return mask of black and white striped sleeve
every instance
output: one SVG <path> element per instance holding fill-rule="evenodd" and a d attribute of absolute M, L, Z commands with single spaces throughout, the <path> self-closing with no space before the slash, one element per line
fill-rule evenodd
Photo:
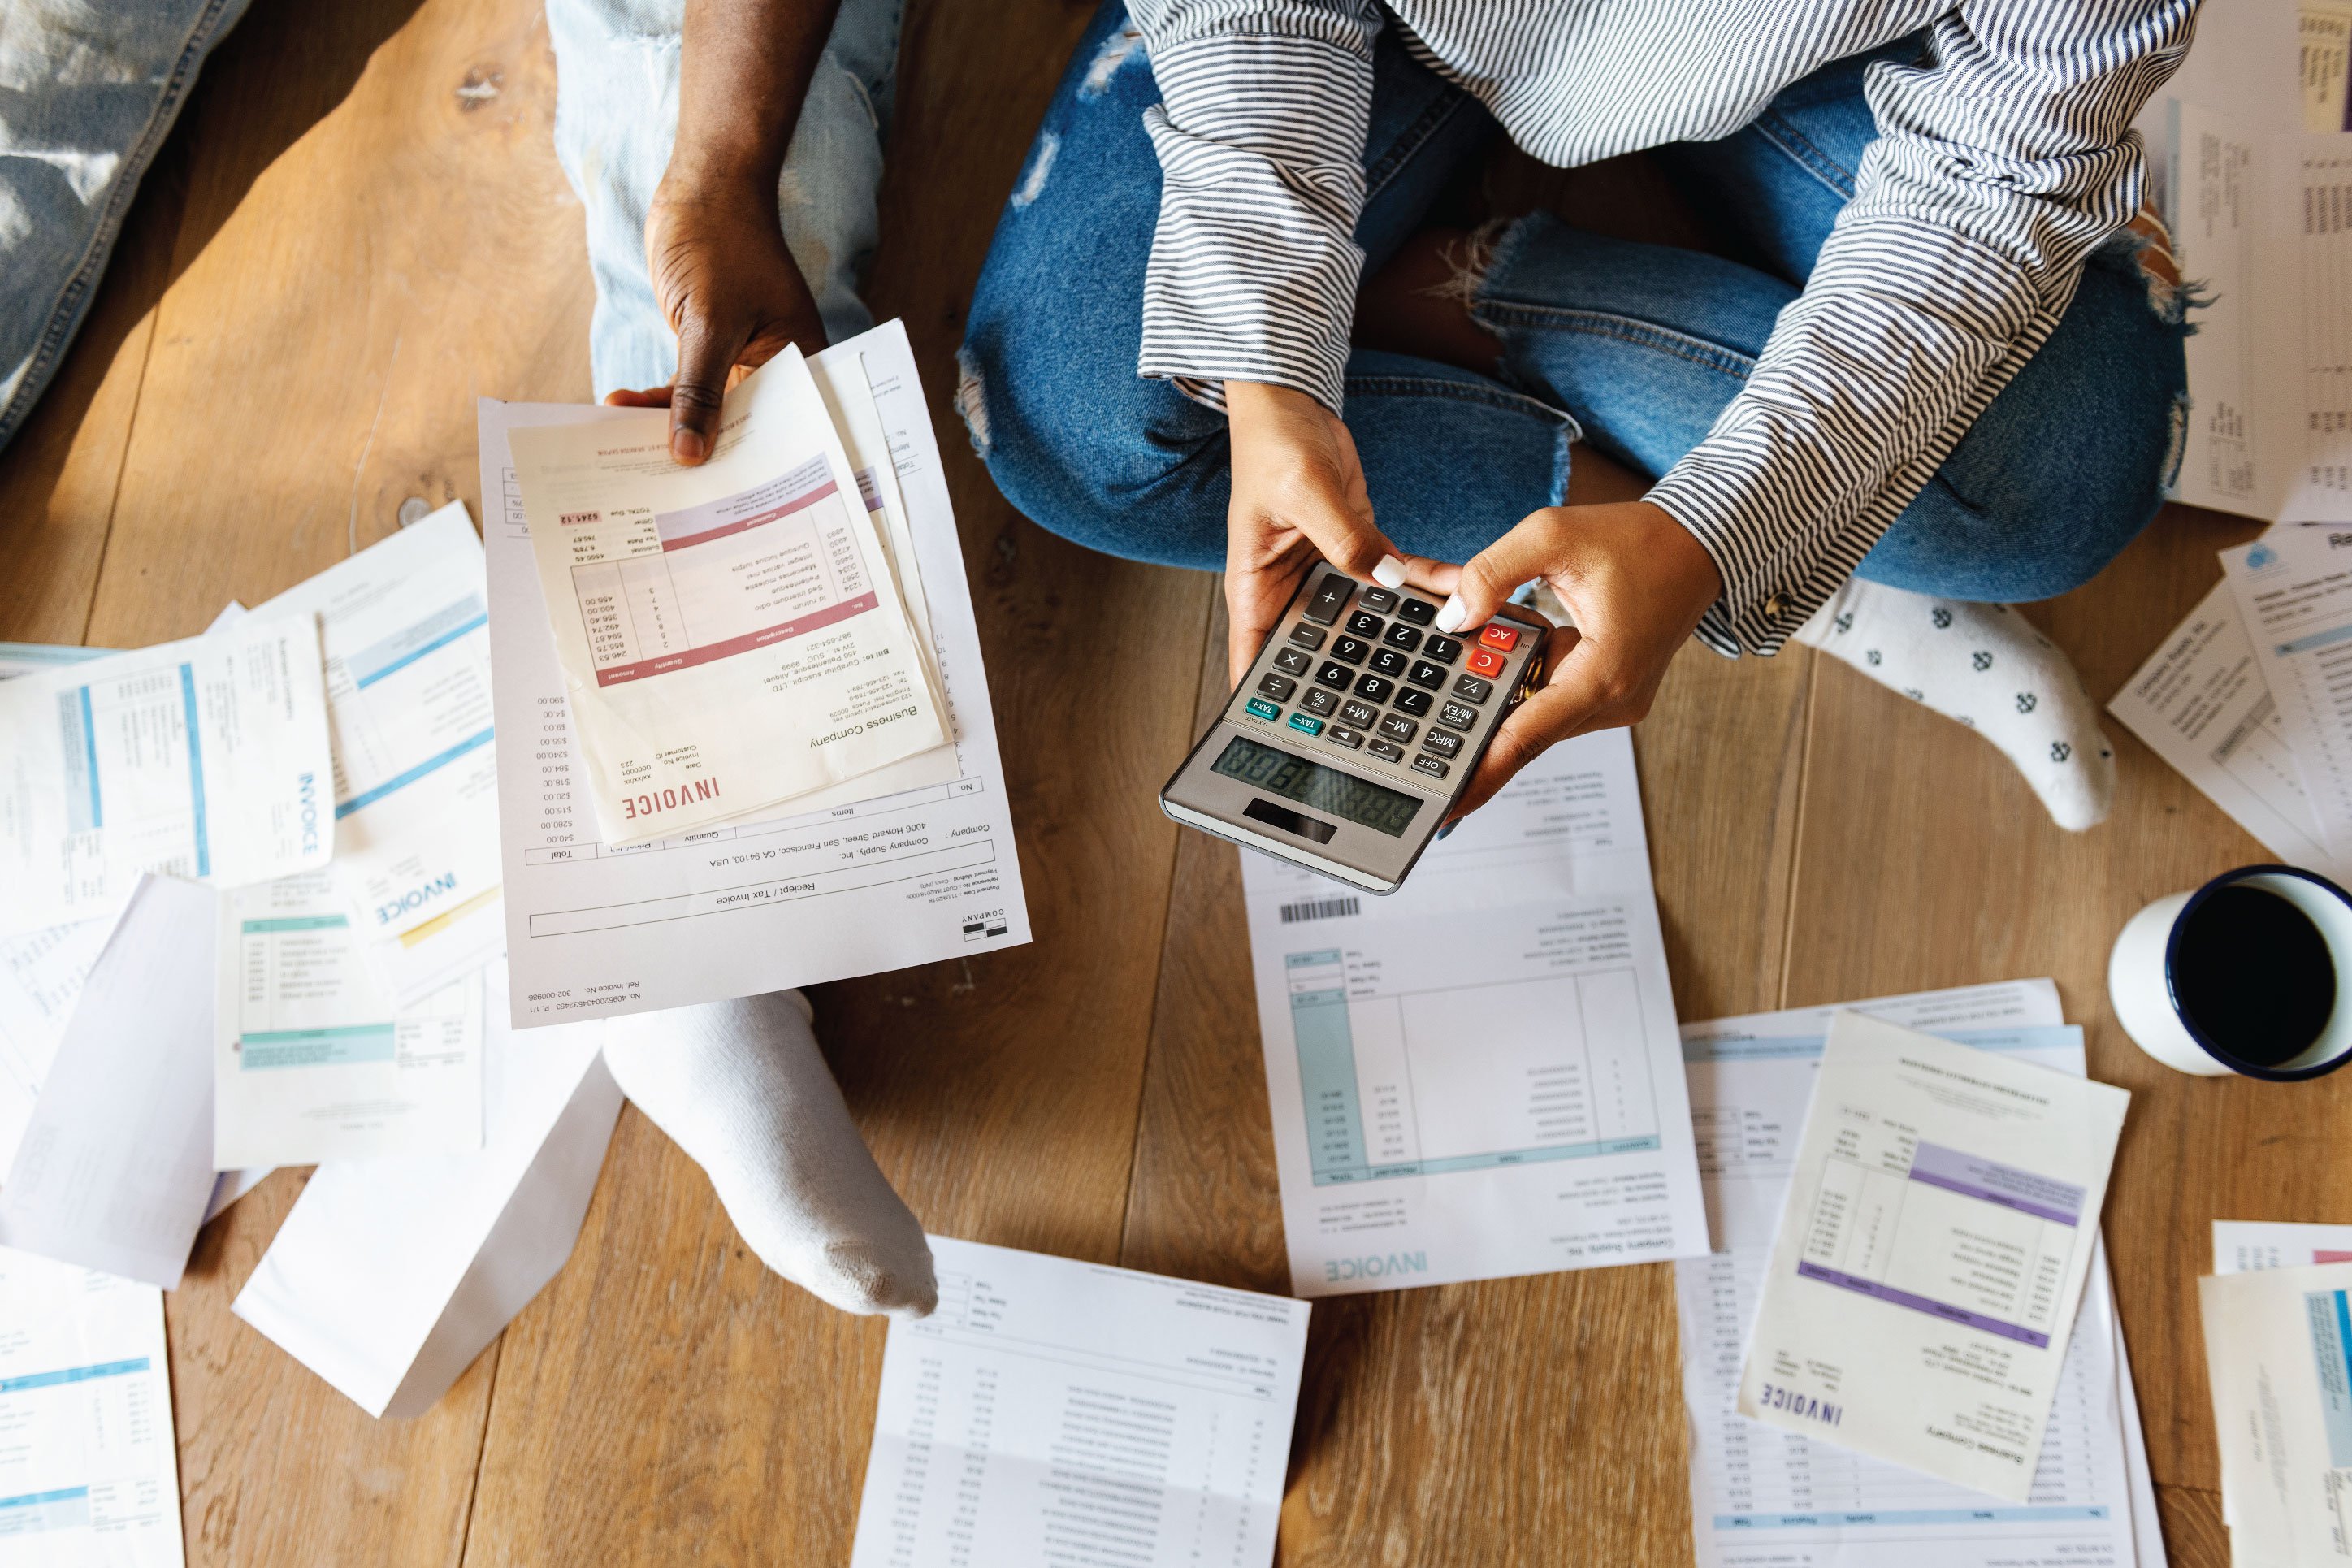
<path fill-rule="evenodd" d="M 1372 0 L 1133 0 L 1129 14 L 1140 30 L 1163 100 L 1144 117 L 1164 174 L 1161 201 L 1145 283 L 1139 374 L 1171 379 L 1195 399 L 1222 408 L 1225 378 L 1264 382 L 1304 391 L 1338 412 L 1362 254 L 1351 237 L 1365 195 L 1362 159 L 1370 108 L 1372 42 L 1381 23 Z"/>
<path fill-rule="evenodd" d="M 2132 219 L 2139 200 L 2144 162 L 2131 120 L 2176 66 L 2189 44 L 2196 0 L 1971 0 L 1934 25 L 1929 64 L 1874 64 L 1865 88 L 1880 132 L 1801 296 L 1784 310 L 1748 381 L 1701 442 L 1649 494 L 1704 542 L 1721 571 L 1726 589 L 1699 635 L 1720 651 L 1773 651 L 1832 594 L 1932 476 L 1960 436 L 2056 327 L 2092 250 Z"/>

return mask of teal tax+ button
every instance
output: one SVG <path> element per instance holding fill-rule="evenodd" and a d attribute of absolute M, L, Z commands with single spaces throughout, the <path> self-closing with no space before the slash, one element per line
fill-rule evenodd
<path fill-rule="evenodd" d="M 1252 698 L 1246 702 L 1247 710 L 1254 716 L 1271 721 L 1279 717 L 1281 710 L 1277 704 L 1259 698 Z"/>
<path fill-rule="evenodd" d="M 1311 735 L 1319 734 L 1323 727 L 1323 721 L 1304 713 L 1293 713 L 1289 721 L 1290 726 Z"/>

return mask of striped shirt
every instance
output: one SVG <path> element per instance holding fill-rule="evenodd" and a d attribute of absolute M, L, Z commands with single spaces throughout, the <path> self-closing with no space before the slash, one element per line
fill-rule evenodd
<path fill-rule="evenodd" d="M 1722 652 L 1772 652 L 1846 579 L 1979 415 L 2046 339 L 2071 300 L 2086 257 L 2136 214 L 2144 163 L 2132 120 L 2188 47 L 2197 0 L 1394 0 L 1390 14 L 1370 0 L 1129 0 L 1164 100 L 1145 116 L 1165 178 L 1146 285 L 1139 370 L 1218 406 L 1226 378 L 1281 384 L 1339 409 L 1362 253 L 1355 244 L 1377 30 L 1395 23 L 1413 54 L 1486 103 L 1521 149 L 1563 168 L 1671 142 L 1723 138 L 1759 116 L 1778 90 L 1823 65 L 1927 28 L 1927 63 L 1872 65 L 1864 89 L 1879 131 L 1802 295 L 1785 309 L 1747 382 L 1702 441 L 1648 492 L 1708 548 L 1726 585 L 1699 635 Z"/>

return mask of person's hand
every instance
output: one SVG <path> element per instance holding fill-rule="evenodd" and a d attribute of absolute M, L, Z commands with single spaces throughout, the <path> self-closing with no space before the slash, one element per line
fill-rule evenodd
<path fill-rule="evenodd" d="M 1318 559 L 1357 579 L 1395 587 L 1412 580 L 1438 589 L 1445 584 L 1427 580 L 1439 564 L 1402 555 L 1376 526 L 1356 447 L 1343 422 L 1304 393 L 1268 384 L 1229 381 L 1225 385 L 1231 439 L 1232 486 L 1224 589 L 1229 612 L 1229 656 L 1232 681 L 1239 684 L 1303 577 Z"/>
<path fill-rule="evenodd" d="M 1434 625 L 1442 633 L 1483 626 L 1520 584 L 1540 576 L 1551 584 L 1574 623 L 1549 634 L 1548 679 L 1500 725 L 1453 815 L 1464 816 L 1487 800 L 1521 768 L 1553 744 L 1588 731 L 1635 723 L 1646 715 L 1669 664 L 1723 588 L 1718 569 L 1698 540 L 1661 508 L 1645 501 L 1540 509 L 1460 568 Z"/>
<path fill-rule="evenodd" d="M 678 339 L 678 373 L 670 386 L 612 393 L 604 401 L 620 406 L 667 406 L 671 411 L 670 453 L 679 463 L 695 466 L 708 458 L 717 431 L 723 395 L 739 374 L 764 363 L 792 342 L 812 354 L 827 342 L 812 291 L 782 239 L 772 182 L 677 189 L 666 179 L 650 207 L 646 228 L 646 258 L 657 300 Z"/>

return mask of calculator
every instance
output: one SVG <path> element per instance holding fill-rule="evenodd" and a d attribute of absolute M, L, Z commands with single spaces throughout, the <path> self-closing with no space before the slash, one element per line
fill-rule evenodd
<path fill-rule="evenodd" d="M 1176 820 L 1377 893 L 1394 891 L 1444 823 L 1503 717 L 1541 679 L 1549 623 L 1511 605 L 1484 627 L 1448 637 L 1432 630 L 1438 606 L 1407 591 L 1361 586 L 1343 574 L 1318 566 L 1303 582 L 1229 703 L 1160 793 L 1163 810 Z"/>

